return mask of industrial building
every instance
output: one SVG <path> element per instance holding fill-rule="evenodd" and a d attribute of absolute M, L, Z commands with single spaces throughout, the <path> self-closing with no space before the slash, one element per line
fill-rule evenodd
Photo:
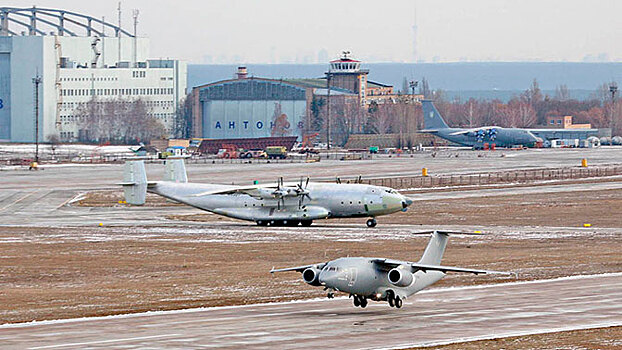
<path fill-rule="evenodd" d="M 58 9 L 1 7 L 0 12 L 0 140 L 14 142 L 35 142 L 35 91 L 34 78 L 40 76 L 38 114 L 39 141 L 44 141 L 55 135 L 63 141 L 77 141 L 80 135 L 80 121 L 75 112 L 79 107 L 94 99 L 100 101 L 120 99 L 127 100 L 141 99 L 145 102 L 149 115 L 158 119 L 170 134 L 173 127 L 175 113 L 181 99 L 186 96 L 187 70 L 185 62 L 168 59 L 149 59 L 149 40 L 131 33 L 114 24 L 86 15 Z"/>
<path fill-rule="evenodd" d="M 348 101 L 364 107 L 372 103 L 382 104 L 406 97 L 417 103 L 423 96 L 418 95 L 395 95 L 392 86 L 369 81 L 367 78 L 369 71 L 361 68 L 361 62 L 350 58 L 347 51 L 341 58 L 331 61 L 329 69 L 322 78 L 277 79 L 254 77 L 249 75 L 246 67 L 239 67 L 236 78 L 211 83 L 195 87 L 192 91 L 192 137 L 218 139 L 232 139 L 283 136 L 301 136 L 310 131 L 313 100 L 330 98 L 331 106 L 340 101 Z"/>

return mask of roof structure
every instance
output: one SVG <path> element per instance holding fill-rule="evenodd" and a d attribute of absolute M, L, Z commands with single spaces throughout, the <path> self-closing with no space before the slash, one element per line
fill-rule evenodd
<path fill-rule="evenodd" d="M 104 36 L 103 28 L 107 28 L 112 29 L 117 37 L 124 35 L 128 37 L 134 37 L 134 35 L 118 26 L 94 17 L 70 11 L 60 9 L 40 8 L 34 6 L 26 8 L 6 7 L 0 7 L 0 36 L 19 35 L 22 33 L 30 35 L 47 35 L 49 34 L 63 36 L 66 34 L 70 36 Z M 49 28 L 55 30 L 55 34 L 44 29 Z"/>

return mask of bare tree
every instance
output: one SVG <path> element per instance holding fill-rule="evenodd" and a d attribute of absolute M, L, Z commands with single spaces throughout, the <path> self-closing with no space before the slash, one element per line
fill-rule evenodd
<path fill-rule="evenodd" d="M 75 112 L 80 121 L 79 125 L 81 130 L 79 137 L 81 141 L 90 142 L 108 142 L 118 144 L 125 144 L 143 142 L 147 142 L 153 138 L 162 137 L 165 133 L 165 129 L 161 122 L 155 118 L 150 116 L 145 103 L 141 99 L 133 100 L 113 99 L 115 100 L 101 100 L 94 98 L 92 100 L 78 107 Z"/>

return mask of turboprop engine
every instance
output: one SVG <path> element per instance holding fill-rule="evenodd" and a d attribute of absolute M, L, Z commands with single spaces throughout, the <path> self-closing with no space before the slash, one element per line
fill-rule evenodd
<path fill-rule="evenodd" d="M 315 286 L 321 286 L 320 282 L 319 281 L 320 270 L 316 268 L 311 267 L 304 270 L 302 275 L 304 282 L 305 282 L 310 285 Z"/>
<path fill-rule="evenodd" d="M 412 273 L 406 269 L 400 268 L 394 268 L 388 272 L 388 281 L 392 284 L 399 287 L 406 287 L 412 284 L 414 278 Z"/>

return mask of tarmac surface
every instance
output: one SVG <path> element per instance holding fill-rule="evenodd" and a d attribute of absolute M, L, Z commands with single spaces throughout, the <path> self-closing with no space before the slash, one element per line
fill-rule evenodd
<path fill-rule="evenodd" d="M 267 349 L 282 348 L 299 349 L 329 347 L 343 349 L 398 348 L 548 332 L 622 325 L 622 273 L 579 276 L 555 279 L 490 285 L 425 290 L 406 300 L 402 309 L 391 308 L 385 303 L 371 303 L 366 309 L 354 308 L 348 298 L 214 308 L 192 309 L 105 317 L 35 322 L 0 326 L 0 341 L 5 349 L 134 348 L 224 348 Z"/>
<path fill-rule="evenodd" d="M 4 216 L 0 226 L 46 226 L 57 227 L 95 225 L 102 223 L 109 225 L 160 225 L 179 224 L 179 221 L 172 221 L 165 218 L 166 215 L 179 215 L 205 213 L 201 210 L 185 206 L 179 206 L 163 208 L 142 207 L 138 206 L 130 207 L 121 206 L 117 207 L 83 207 L 66 205 L 86 190 L 55 188 L 51 183 L 49 187 L 6 189 L 0 191 L 0 215 Z M 408 193 L 409 197 L 416 201 L 424 201 L 463 198 L 484 197 L 518 194 L 525 194 L 571 192 L 609 190 L 622 188 L 622 178 L 616 181 L 597 183 L 543 184 L 539 186 L 500 188 L 485 188 L 474 190 L 457 190 L 445 192 Z"/>

